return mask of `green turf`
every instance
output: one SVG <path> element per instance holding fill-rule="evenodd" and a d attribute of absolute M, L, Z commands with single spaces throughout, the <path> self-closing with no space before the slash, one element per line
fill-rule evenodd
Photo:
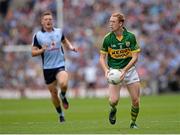
<path fill-rule="evenodd" d="M 137 122 L 140 128 L 138 129 L 129 129 L 130 113 L 130 102 L 129 98 L 122 98 L 118 106 L 117 119 L 117 123 L 114 125 L 110 125 L 108 119 L 108 115 L 109 109 L 108 102 L 107 98 L 99 99 L 70 99 L 70 106 L 69 110 L 65 111 L 66 118 L 66 122 L 63 124 L 58 123 L 57 115 L 51 103 L 50 99 L 46 99 L 32 100 L 28 99 L 16 100 L 4 100 L 0 99 L 0 133 L 4 133 L 9 134 L 13 133 L 18 134 L 29 134 L 33 133 L 40 134 L 49 134 L 53 133 L 55 134 L 68 133 L 75 134 L 84 133 L 88 134 L 90 133 L 94 134 L 95 133 L 112 134 L 116 133 L 121 134 L 137 134 L 141 133 L 145 134 L 154 133 L 158 134 L 162 133 L 166 133 L 170 134 L 174 133 L 180 133 L 180 95 L 166 95 L 162 96 L 150 96 L 141 98 L 141 104 L 140 113 Z"/>

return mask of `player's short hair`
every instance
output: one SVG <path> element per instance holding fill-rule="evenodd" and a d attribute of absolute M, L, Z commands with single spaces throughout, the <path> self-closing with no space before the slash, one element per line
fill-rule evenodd
<path fill-rule="evenodd" d="M 44 16 L 49 15 L 53 16 L 52 12 L 50 10 L 49 9 L 48 11 L 44 11 L 41 15 L 41 20 Z"/>
<path fill-rule="evenodd" d="M 119 22 L 123 22 L 124 24 L 125 19 L 124 15 L 118 12 L 114 13 L 110 16 L 117 17 L 119 21 Z"/>

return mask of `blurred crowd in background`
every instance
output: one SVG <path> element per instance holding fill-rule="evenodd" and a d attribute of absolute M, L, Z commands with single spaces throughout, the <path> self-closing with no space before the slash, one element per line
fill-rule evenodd
<path fill-rule="evenodd" d="M 102 43 L 104 35 L 109 31 L 108 26 L 108 21 L 111 14 L 115 11 L 119 11 L 125 14 L 126 21 L 125 26 L 136 35 L 137 39 L 142 51 L 138 62 L 136 65 L 142 81 L 142 89 L 145 94 L 150 94 L 154 92 L 161 93 L 171 91 L 180 91 L 180 9 L 180 0 L 63 0 L 63 29 L 65 34 L 75 46 L 79 47 L 79 53 L 66 52 L 66 62 L 67 68 L 70 74 L 70 80 L 69 84 L 71 89 L 78 89 L 83 86 L 86 87 L 92 87 L 95 89 L 107 87 L 107 82 L 104 77 L 104 73 L 100 67 L 99 62 L 99 49 Z M 15 46 L 31 46 L 32 38 L 34 33 L 41 28 L 40 23 L 40 15 L 44 10 L 49 9 L 54 13 L 55 19 L 55 24 L 57 27 L 56 8 L 57 5 L 55 0 L 0 0 L 0 89 L 19 89 L 19 90 L 27 88 L 34 89 L 46 89 L 41 68 L 41 57 L 37 58 L 31 57 L 31 51 L 8 51 L 5 47 L 13 48 Z"/>

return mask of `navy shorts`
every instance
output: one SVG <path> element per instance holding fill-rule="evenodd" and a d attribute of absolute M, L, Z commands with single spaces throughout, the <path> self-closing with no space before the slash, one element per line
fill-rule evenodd
<path fill-rule="evenodd" d="M 62 67 L 51 69 L 43 69 L 43 72 L 46 85 L 47 84 L 49 84 L 56 80 L 56 76 L 58 72 L 63 71 L 65 71 L 65 67 L 64 66 Z"/>

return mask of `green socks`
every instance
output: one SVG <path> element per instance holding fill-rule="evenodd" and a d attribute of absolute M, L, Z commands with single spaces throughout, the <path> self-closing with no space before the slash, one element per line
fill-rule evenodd
<path fill-rule="evenodd" d="M 137 108 L 138 107 L 133 107 L 132 105 L 131 110 L 131 119 L 134 124 L 135 122 L 139 112 L 139 107 Z"/>

